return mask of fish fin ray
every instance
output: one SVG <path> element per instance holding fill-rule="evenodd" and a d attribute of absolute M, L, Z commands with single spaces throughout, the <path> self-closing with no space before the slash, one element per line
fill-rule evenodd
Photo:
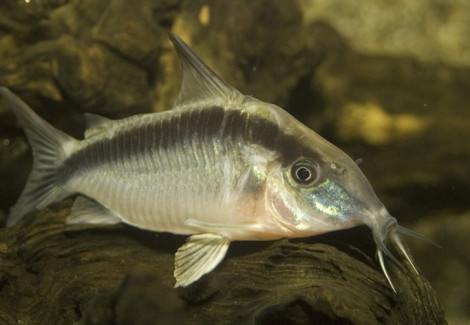
<path fill-rule="evenodd" d="M 84 136 L 86 138 L 103 132 L 107 130 L 111 124 L 116 121 L 96 114 L 89 113 L 85 113 L 84 115 L 87 128 L 86 129 Z"/>
<path fill-rule="evenodd" d="M 185 287 L 196 281 L 205 274 L 213 270 L 221 261 L 224 257 L 230 244 L 230 240 L 223 236 L 212 233 L 204 233 L 190 236 L 185 244 L 179 248 L 175 256 L 175 265 L 174 276 L 176 280 L 175 287 Z"/>
<path fill-rule="evenodd" d="M 173 43 L 181 62 L 183 69 L 183 76 L 181 88 L 173 109 L 181 109 L 188 106 L 187 103 L 194 107 L 194 102 L 211 100 L 215 105 L 217 100 L 225 102 L 245 97 L 239 91 L 232 87 L 212 70 L 193 52 L 191 48 L 174 33 L 170 33 L 169 38 Z"/>
<path fill-rule="evenodd" d="M 96 201 L 86 197 L 82 196 L 78 196 L 75 201 L 72 207 L 70 215 L 65 222 L 68 224 L 113 224 L 120 223 L 121 219 L 118 214 L 108 209 Z"/>
<path fill-rule="evenodd" d="M 7 226 L 12 226 L 18 222 L 25 214 L 35 209 L 41 209 L 52 203 L 60 200 L 72 194 L 64 188 L 58 178 L 57 171 L 62 165 L 64 160 L 78 147 L 79 141 L 57 129 L 36 114 L 27 104 L 5 87 L 0 87 L 0 95 L 8 106 L 18 118 L 24 129 L 34 157 L 32 168 L 25 186 L 15 205 L 11 208 L 7 222 Z"/>

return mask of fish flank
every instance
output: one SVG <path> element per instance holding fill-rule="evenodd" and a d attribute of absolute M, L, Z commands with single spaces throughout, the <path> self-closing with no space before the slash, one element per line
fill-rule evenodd
<path fill-rule="evenodd" d="M 208 109 L 190 109 L 171 114 L 166 114 L 157 119 L 150 117 L 138 119 L 135 125 L 124 125 L 101 136 L 101 138 L 89 139 L 87 145 L 69 159 L 70 174 L 74 173 L 73 169 L 80 170 L 80 175 L 88 173 L 106 175 L 103 186 L 107 190 L 91 190 L 89 196 L 97 195 L 97 201 L 109 208 L 116 205 L 118 214 L 126 217 L 131 224 L 144 227 L 148 222 L 149 206 L 142 203 L 151 201 L 156 207 L 157 215 L 151 228 L 185 228 L 184 221 L 190 214 L 202 219 L 210 215 L 211 219 L 217 218 L 216 214 L 224 214 L 235 194 L 231 185 L 234 175 L 244 168 L 242 148 L 250 143 L 258 143 L 256 139 L 260 135 L 266 138 L 266 128 L 262 125 L 258 129 L 259 117 L 242 111 L 225 110 L 219 106 Z M 152 193 L 153 197 L 142 198 L 143 188 Z M 118 186 L 124 181 L 128 182 L 128 187 Z M 114 196 L 110 199 L 107 191 L 114 191 Z M 82 183 L 78 191 L 87 191 Z M 88 165 L 84 166 L 80 161 L 86 161 Z M 206 185 L 211 180 L 211 186 Z"/>

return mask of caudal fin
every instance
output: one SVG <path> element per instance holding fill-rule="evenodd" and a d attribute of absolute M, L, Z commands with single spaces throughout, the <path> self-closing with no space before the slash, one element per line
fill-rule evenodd
<path fill-rule="evenodd" d="M 11 226 L 15 224 L 27 213 L 35 209 L 41 209 L 53 202 L 62 199 L 71 194 L 65 190 L 57 179 L 57 173 L 64 160 L 74 151 L 79 142 L 75 139 L 52 126 L 40 117 L 25 103 L 8 89 L 4 87 L 0 87 L 0 95 L 21 122 L 33 152 L 33 165 L 27 182 L 16 204 L 11 208 L 7 222 L 7 226 Z"/>

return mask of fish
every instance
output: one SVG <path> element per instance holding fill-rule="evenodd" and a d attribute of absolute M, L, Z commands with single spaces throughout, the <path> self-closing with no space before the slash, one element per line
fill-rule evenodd
<path fill-rule="evenodd" d="M 181 89 L 171 110 L 132 116 L 117 120 L 85 113 L 87 127 L 83 139 L 79 140 L 54 127 L 39 116 L 24 102 L 6 87 L 0 87 L 0 95 L 22 124 L 33 154 L 33 165 L 25 186 L 7 218 L 7 227 L 12 227 L 26 214 L 73 195 L 77 195 L 66 224 L 108 225 L 122 223 L 152 231 L 188 235 L 187 241 L 176 252 L 174 269 L 175 287 L 186 287 L 213 270 L 223 259 L 232 241 L 275 240 L 285 238 L 303 238 L 364 225 L 370 228 L 376 245 L 376 252 L 381 269 L 391 288 L 396 291 L 385 265 L 385 256 L 400 264 L 387 247 L 387 242 L 394 242 L 414 270 L 418 273 L 398 234 L 420 236 L 414 232 L 398 225 L 397 220 L 391 216 L 356 163 L 344 152 L 296 119 L 282 108 L 243 94 L 231 86 L 206 65 L 179 36 L 170 32 L 169 37 L 175 48 L 182 66 L 183 74 Z"/>

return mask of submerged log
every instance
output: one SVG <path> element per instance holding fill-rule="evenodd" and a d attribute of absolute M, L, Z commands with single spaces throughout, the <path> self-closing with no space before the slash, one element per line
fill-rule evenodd
<path fill-rule="evenodd" d="M 303 239 L 268 242 L 237 242 L 232 244 L 226 258 L 215 270 L 187 288 L 174 289 L 173 269 L 174 253 L 185 240 L 184 236 L 145 231 L 123 225 L 109 227 L 71 226 L 64 225 L 73 200 L 69 199 L 44 210 L 30 214 L 13 227 L 0 229 L 0 324 L 261 324 L 446 324 L 443 311 L 428 281 L 415 273 L 406 262 L 401 267 L 387 259 L 387 266 L 398 293 L 392 291 L 373 257 L 375 245 L 369 232 L 365 227 Z"/>

